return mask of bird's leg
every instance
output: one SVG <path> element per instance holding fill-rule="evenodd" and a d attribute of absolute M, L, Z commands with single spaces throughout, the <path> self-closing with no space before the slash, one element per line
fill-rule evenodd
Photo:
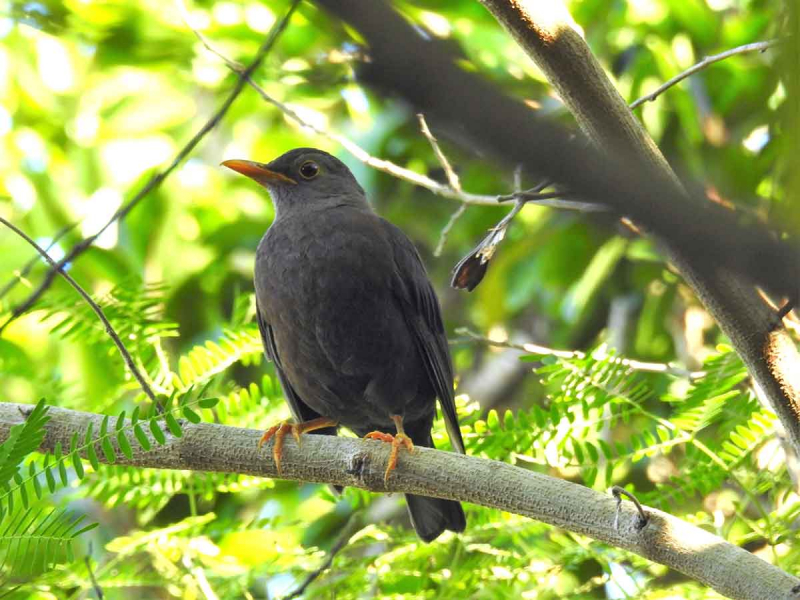
<path fill-rule="evenodd" d="M 278 474 L 281 475 L 281 458 L 284 439 L 287 433 L 291 433 L 299 447 L 301 442 L 301 434 L 328 427 L 334 427 L 338 425 L 338 421 L 325 417 L 321 417 L 299 423 L 284 422 L 271 427 L 265 431 L 258 444 L 259 449 L 272 438 L 275 438 L 273 449 L 273 458 L 275 462 Z"/>
<path fill-rule="evenodd" d="M 409 452 L 413 451 L 414 445 L 410 437 L 404 432 L 403 425 L 403 417 L 398 415 L 392 415 L 392 419 L 396 426 L 397 433 L 395 436 L 379 431 L 374 431 L 367 434 L 364 439 L 376 439 L 384 442 L 391 443 L 392 446 L 384 478 L 385 483 L 388 483 L 391 472 L 396 468 L 399 450 L 403 446 L 407 448 Z"/>

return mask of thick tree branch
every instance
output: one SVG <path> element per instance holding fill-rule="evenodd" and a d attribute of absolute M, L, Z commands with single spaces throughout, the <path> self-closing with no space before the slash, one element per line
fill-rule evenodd
<path fill-rule="evenodd" d="M 684 192 L 666 162 L 625 105 L 578 34 L 570 26 L 569 16 L 553 2 L 523 2 L 519 0 L 482 0 L 535 57 L 601 151 L 579 139 L 575 141 L 559 126 L 541 119 L 525 105 L 503 95 L 477 75 L 460 70 L 450 49 L 433 38 L 424 38 L 383 0 L 314 0 L 357 30 L 369 44 L 370 62 L 363 64 L 359 74 L 365 82 L 401 96 L 431 120 L 439 121 L 509 165 L 523 164 L 528 172 L 543 174 L 580 197 L 606 204 L 655 235 L 667 248 L 669 256 L 733 343 L 784 424 L 794 449 L 800 453 L 800 358 L 774 312 L 757 296 L 753 283 L 760 285 L 776 296 L 798 297 L 798 249 L 782 242 L 760 225 L 743 226 L 735 213 Z M 552 11 L 537 22 L 537 11 Z"/>
<path fill-rule="evenodd" d="M 544 72 L 580 125 L 597 146 L 608 151 L 624 152 L 634 164 L 648 164 L 654 176 L 659 178 L 675 197 L 679 197 L 684 190 L 663 156 L 611 82 L 581 36 L 575 29 L 570 15 L 559 1 L 541 3 L 512 0 L 481 0 Z M 659 237 L 669 256 L 736 348 L 754 379 L 758 382 L 789 435 L 796 453 L 800 454 L 800 355 L 785 330 L 777 323 L 773 310 L 760 296 L 750 280 L 705 261 L 669 232 L 661 232 Z M 684 221 L 692 219 L 700 207 L 682 207 Z M 763 50 L 771 43 L 758 47 Z"/>
<path fill-rule="evenodd" d="M 645 528 L 639 528 L 641 519 L 632 502 L 622 502 L 618 519 L 615 498 L 576 484 L 500 462 L 418 447 L 412 457 L 404 453 L 387 486 L 383 481 L 388 449 L 385 445 L 350 437 L 305 436 L 301 448 L 288 438 L 281 458 L 283 479 L 350 486 L 378 492 L 404 492 L 446 498 L 496 508 L 542 521 L 635 553 L 686 574 L 729 597 L 747 600 L 793 598 L 792 589 L 800 580 L 712 534 L 656 509 L 644 507 L 649 519 Z M 136 446 L 128 460 L 115 444 L 118 465 L 245 474 L 266 477 L 278 476 L 269 448 L 257 449 L 262 431 L 210 424 L 182 422 L 183 436 L 177 439 L 163 426 L 166 444 L 158 445 L 147 431 L 153 447 L 148 453 Z M 50 407 L 47 433 L 40 450 L 52 451 L 58 443 L 67 448 L 73 435 L 83 436 L 90 422 L 99 432 L 104 415 Z M 22 422 L 32 406 L 0 402 L 0 444 L 6 439 L 12 426 Z"/>

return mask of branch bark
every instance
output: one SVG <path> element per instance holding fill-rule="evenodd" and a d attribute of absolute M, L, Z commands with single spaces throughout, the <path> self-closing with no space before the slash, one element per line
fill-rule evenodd
<path fill-rule="evenodd" d="M 369 44 L 370 60 L 359 72 L 364 82 L 400 96 L 433 121 L 450 125 L 463 143 L 465 137 L 506 164 L 522 164 L 529 172 L 543 174 L 581 197 L 609 205 L 621 215 L 628 216 L 662 242 L 670 258 L 728 336 L 779 417 L 796 452 L 800 453 L 800 356 L 773 310 L 756 294 L 755 283 L 778 296 L 797 297 L 798 249 L 780 241 L 762 227 L 743 227 L 735 214 L 701 198 L 689 197 L 593 57 L 585 43 L 569 24 L 568 14 L 560 12 L 555 2 L 524 2 L 520 0 L 482 0 L 535 57 L 602 152 L 573 140 L 559 127 L 540 118 L 525 105 L 503 95 L 484 80 L 459 68 L 450 48 L 431 38 L 425 38 L 381 0 L 314 0 L 318 4 L 356 29 Z"/>
<path fill-rule="evenodd" d="M 729 597 L 743 600 L 795 598 L 800 587 L 800 579 L 792 576 L 752 554 L 704 530 L 656 509 L 645 507 L 649 523 L 639 529 L 640 517 L 633 503 L 623 501 L 616 528 L 616 499 L 576 484 L 492 460 L 418 447 L 412 456 L 401 452 L 399 467 L 385 485 L 384 472 L 389 449 L 386 445 L 353 438 L 309 435 L 304 437 L 301 448 L 288 437 L 282 456 L 282 477 L 289 480 L 344 485 L 379 492 L 404 492 L 451 499 L 504 510 L 538 520 L 632 552 L 675 569 Z M 148 432 L 153 448 L 147 452 L 136 446 L 129 460 L 119 449 L 114 435 L 110 438 L 117 454 L 116 464 L 140 467 L 234 473 L 268 477 L 278 476 L 269 448 L 257 449 L 262 431 L 212 424 L 182 422 L 183 436 L 177 439 L 163 426 L 166 443 L 159 446 Z M 83 436 L 90 423 L 99 432 L 104 415 L 50 407 L 46 435 L 39 450 L 52 452 L 57 444 L 67 448 L 73 435 Z M 23 422 L 32 405 L 0 403 L 0 444 L 6 439 L 12 426 Z M 102 453 L 98 452 L 99 460 L 106 461 Z"/>

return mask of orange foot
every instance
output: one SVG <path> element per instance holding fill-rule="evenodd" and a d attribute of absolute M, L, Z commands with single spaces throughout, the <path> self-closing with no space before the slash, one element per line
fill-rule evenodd
<path fill-rule="evenodd" d="M 328 427 L 334 427 L 338 425 L 337 421 L 325 417 L 321 417 L 312 420 L 299 423 L 284 422 L 269 428 L 265 431 L 258 444 L 259 449 L 267 442 L 274 437 L 275 441 L 273 448 L 273 458 L 275 462 L 278 474 L 281 475 L 281 462 L 284 439 L 287 433 L 291 433 L 300 447 L 301 441 L 301 434 Z"/>
<path fill-rule="evenodd" d="M 384 478 L 385 483 L 388 484 L 389 478 L 391 473 L 396 467 L 400 448 L 405 447 L 409 452 L 413 452 L 414 448 L 414 444 L 410 437 L 406 435 L 403 429 L 401 416 L 392 416 L 397 428 L 397 433 L 395 436 L 379 431 L 373 431 L 364 436 L 365 439 L 376 439 L 387 443 L 391 443 L 392 446 Z"/>

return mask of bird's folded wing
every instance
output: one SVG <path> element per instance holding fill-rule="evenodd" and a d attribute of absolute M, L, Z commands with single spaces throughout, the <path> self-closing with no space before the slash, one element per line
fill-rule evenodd
<path fill-rule="evenodd" d="M 430 282 L 421 259 L 416 249 L 403 232 L 387 221 L 382 220 L 394 251 L 396 271 L 393 278 L 394 290 L 399 299 L 406 321 L 413 330 L 418 347 L 422 354 L 428 375 L 441 404 L 447 430 L 453 447 L 460 453 L 464 453 L 464 446 L 458 422 L 454 397 L 452 364 L 438 300 Z"/>
<path fill-rule="evenodd" d="M 308 421 L 320 416 L 301 400 L 289 381 L 284 370 L 278 353 L 272 328 L 263 317 L 262 312 L 256 303 L 256 314 L 265 354 L 268 360 L 272 361 L 275 365 L 276 370 L 284 395 L 293 417 L 297 423 Z"/>

